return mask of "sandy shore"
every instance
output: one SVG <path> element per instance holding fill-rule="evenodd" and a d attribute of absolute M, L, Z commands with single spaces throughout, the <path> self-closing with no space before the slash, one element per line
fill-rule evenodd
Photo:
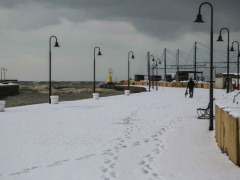
<path fill-rule="evenodd" d="M 25 83 L 21 83 L 23 84 L 20 84 L 20 94 L 15 96 L 11 96 L 5 97 L 1 100 L 6 100 L 6 107 L 11 107 L 27 105 L 43 103 L 48 103 L 48 85 L 44 84 L 38 85 L 40 84 L 34 85 L 26 85 Z M 65 101 L 79 100 L 83 99 L 92 98 L 92 89 L 90 85 L 77 85 L 75 84 L 70 86 L 66 86 L 57 84 L 58 85 L 54 84 L 52 90 L 52 95 L 56 95 L 60 96 L 59 101 Z M 108 89 L 97 88 L 96 91 L 100 93 L 100 97 L 103 97 L 117 95 L 123 94 L 125 92 Z"/>

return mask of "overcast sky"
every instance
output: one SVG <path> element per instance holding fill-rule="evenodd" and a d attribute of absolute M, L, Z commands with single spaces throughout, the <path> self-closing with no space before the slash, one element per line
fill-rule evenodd
<path fill-rule="evenodd" d="M 127 78 L 127 56 L 129 49 L 134 52 L 136 59 L 131 61 L 131 75 L 138 73 L 146 74 L 146 55 L 149 50 L 156 58 L 161 57 L 164 47 L 174 54 L 178 48 L 183 52 L 189 54 L 195 41 L 209 46 L 209 22 L 210 8 L 206 6 L 202 8 L 203 19 L 207 22 L 204 24 L 194 24 L 193 21 L 195 20 L 201 0 L 86 0 L 0 0 L 0 47 L 1 51 L 0 56 L 0 67 L 8 67 L 7 77 L 22 80 L 48 80 L 48 51 L 49 47 L 48 43 L 50 35 L 57 35 L 61 48 L 52 48 L 52 74 L 53 80 L 71 80 L 80 81 L 93 79 L 93 47 L 100 46 L 103 56 L 96 58 L 97 80 L 107 80 L 108 68 L 114 69 L 114 79 L 122 80 Z M 239 9 L 240 5 L 240 0 L 210 0 L 214 6 L 214 23 L 215 41 L 220 28 L 227 27 L 231 30 L 231 41 L 236 40 L 240 41 L 240 25 L 239 21 L 240 13 Z M 226 43 L 215 43 L 214 44 L 216 48 L 226 52 Z M 174 57 L 168 59 L 168 64 L 175 64 Z M 192 64 L 192 59 L 188 62 L 181 60 L 179 64 Z M 222 37 L 226 40 L 226 33 L 224 32 Z M 232 67 L 232 71 L 237 70 Z"/>

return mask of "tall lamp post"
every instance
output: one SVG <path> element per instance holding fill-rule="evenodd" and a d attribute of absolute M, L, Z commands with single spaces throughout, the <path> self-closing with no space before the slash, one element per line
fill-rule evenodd
<path fill-rule="evenodd" d="M 150 75 L 149 88 L 149 90 L 151 86 L 150 81 L 153 83 L 153 75 L 154 75 L 153 71 L 154 71 L 152 67 L 152 76 L 150 72 Z M 152 58 L 153 63 L 155 60 L 153 55 L 151 55 L 150 54 L 149 59 L 151 63 L 151 56 Z M 151 67 L 150 65 L 150 69 L 151 71 Z M 152 84 L 152 86 L 153 86 L 153 85 Z"/>
<path fill-rule="evenodd" d="M 158 63 L 160 66 L 161 62 L 160 58 L 157 58 L 156 63 L 156 76 L 158 76 Z M 158 90 L 158 85 L 156 80 L 156 90 Z"/>
<path fill-rule="evenodd" d="M 215 76 L 216 78 L 217 70 L 217 66 L 215 65 L 213 69 L 215 70 Z"/>
<path fill-rule="evenodd" d="M 238 74 L 237 79 L 238 83 L 237 84 L 237 88 L 239 91 L 239 75 L 240 77 L 239 72 L 239 64 L 240 50 L 240 45 L 238 41 L 234 41 L 233 43 L 232 41 L 232 46 L 230 50 L 230 51 L 234 51 L 234 47 L 233 46 L 235 42 L 238 46 L 238 51 L 237 55 L 238 59 L 237 64 L 237 74 L 238 72 L 237 76 Z"/>
<path fill-rule="evenodd" d="M 57 38 L 56 36 L 50 36 L 49 41 L 49 104 L 51 104 L 51 98 L 50 98 L 52 93 L 51 90 L 52 92 L 51 87 L 52 84 L 51 83 L 51 46 L 52 48 L 51 43 L 52 38 L 55 38 L 55 43 L 54 47 L 60 47 L 58 43 Z"/>
<path fill-rule="evenodd" d="M 199 11 L 197 17 L 197 19 L 193 22 L 198 23 L 204 23 L 203 19 L 202 21 L 201 9 L 203 5 L 209 5 L 211 9 L 211 22 L 210 39 L 210 103 L 209 101 L 210 107 L 210 120 L 209 129 L 210 131 L 213 130 L 213 7 L 211 3 L 207 2 L 203 2 L 199 7 Z"/>
<path fill-rule="evenodd" d="M 229 93 L 229 83 L 230 85 L 229 80 L 230 80 L 229 77 L 229 45 L 230 37 L 229 39 L 230 35 L 229 30 L 228 28 L 222 28 L 220 31 L 220 33 L 217 41 L 220 42 L 224 41 L 223 40 L 222 37 L 222 31 L 225 30 L 228 32 L 228 40 L 227 55 L 227 79 L 226 77 L 227 83 L 227 93 Z"/>
<path fill-rule="evenodd" d="M 2 70 L 5 68 L 1 67 L 1 83 L 2 81 Z"/>
<path fill-rule="evenodd" d="M 131 58 L 132 59 L 134 59 L 135 58 L 133 52 L 131 51 L 129 51 L 128 56 L 128 89 L 129 91 L 130 81 L 129 77 L 130 75 L 130 53 L 132 55 Z"/>
<path fill-rule="evenodd" d="M 155 79 L 154 70 L 156 67 L 156 65 L 155 60 L 151 60 L 153 61 L 152 68 L 152 89 L 154 89 L 154 85 Z"/>
<path fill-rule="evenodd" d="M 98 49 L 98 56 L 101 56 L 102 54 L 100 50 L 100 47 L 95 47 L 94 50 L 94 78 L 93 89 L 93 93 L 97 92 L 95 90 L 96 86 L 95 88 L 95 68 L 96 70 L 95 65 L 96 53 L 96 49 Z"/>
<path fill-rule="evenodd" d="M 4 68 L 4 83 L 6 79 L 6 74 L 7 68 Z"/>

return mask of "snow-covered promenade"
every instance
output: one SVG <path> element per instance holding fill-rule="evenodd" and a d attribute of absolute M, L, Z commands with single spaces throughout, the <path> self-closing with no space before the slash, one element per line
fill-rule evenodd
<path fill-rule="evenodd" d="M 196 108 L 207 107 L 209 96 L 209 89 L 196 89 L 194 99 L 184 98 L 185 88 L 165 88 L 159 87 L 159 91 L 141 93 L 128 96 L 123 95 L 101 98 L 97 100 L 90 99 L 77 101 L 65 102 L 55 105 L 43 104 L 11 108 L 7 108 L 5 113 L 0 113 L 0 180 L 115 180 L 152 180 L 157 179 L 170 180 L 174 179 L 191 180 L 238 180 L 240 176 L 240 169 L 231 162 L 226 155 L 222 154 L 216 143 L 214 132 L 208 131 L 209 120 L 197 120 Z M 215 98 L 220 97 L 225 91 L 215 89 Z"/>

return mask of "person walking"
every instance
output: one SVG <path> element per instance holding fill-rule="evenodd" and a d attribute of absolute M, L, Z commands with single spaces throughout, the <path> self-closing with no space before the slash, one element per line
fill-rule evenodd
<path fill-rule="evenodd" d="M 195 85 L 194 81 L 193 81 L 191 77 L 188 83 L 187 90 L 189 87 L 189 98 L 193 98 L 193 92 Z"/>

